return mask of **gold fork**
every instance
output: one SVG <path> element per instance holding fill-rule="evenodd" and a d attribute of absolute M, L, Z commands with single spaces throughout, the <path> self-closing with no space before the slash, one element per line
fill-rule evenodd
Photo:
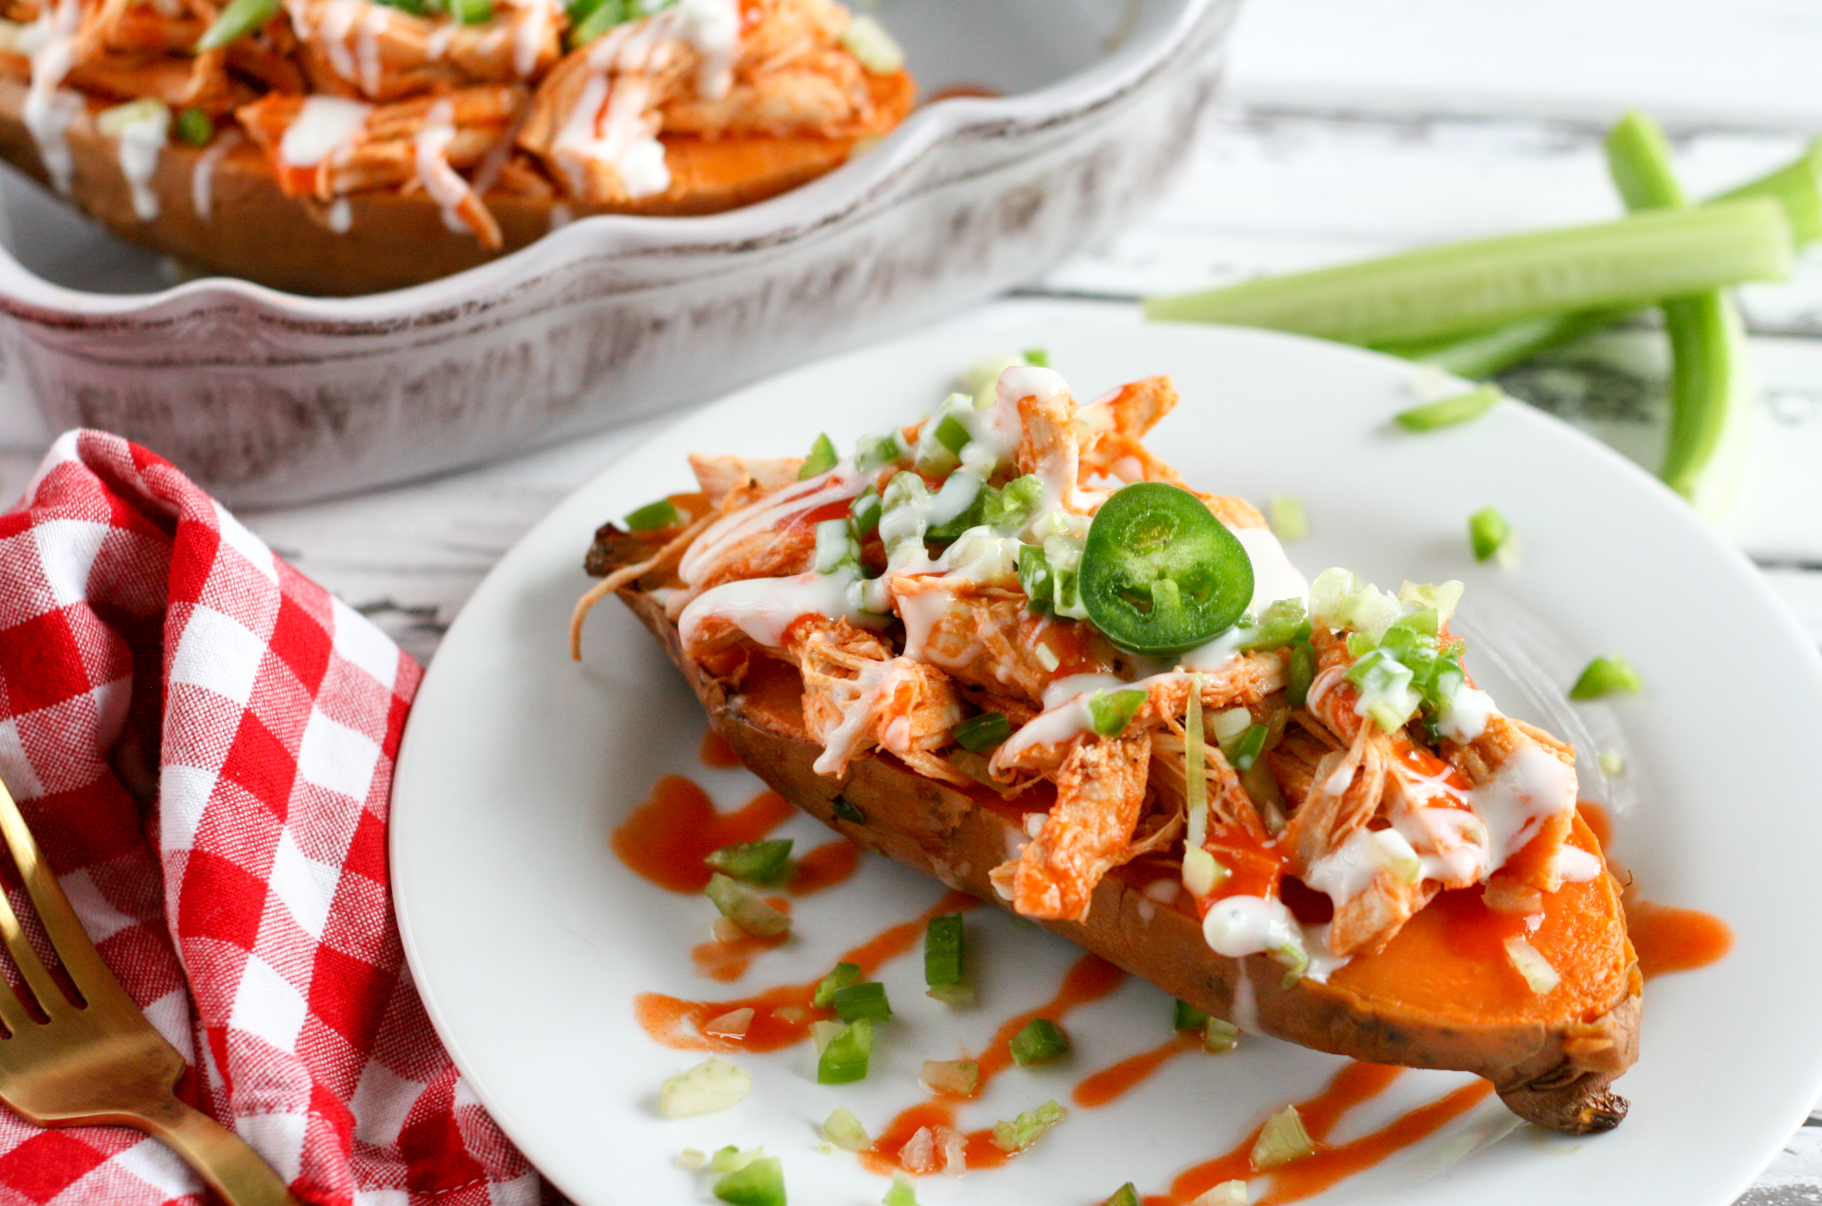
<path fill-rule="evenodd" d="M 53 949 L 86 1005 L 73 1005 L 32 948 L 5 892 L 0 890 L 0 936 L 46 1021 L 36 1020 L 16 993 L 0 981 L 0 1020 L 8 1033 L 0 1039 L 0 1100 L 35 1125 L 120 1124 L 141 1130 L 174 1149 L 230 1206 L 292 1206 L 295 1201 L 272 1168 L 236 1135 L 178 1099 L 172 1090 L 186 1063 L 139 1011 L 102 960 L 42 857 L 13 798 L 0 783 L 0 835 L 11 854 Z"/>

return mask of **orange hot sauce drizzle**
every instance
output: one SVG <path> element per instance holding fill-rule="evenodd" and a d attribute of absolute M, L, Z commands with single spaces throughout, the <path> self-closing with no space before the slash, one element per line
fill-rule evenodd
<path fill-rule="evenodd" d="M 653 1040 L 675 1049 L 725 1052 L 777 1050 L 808 1038 L 810 1022 L 831 1017 L 830 1011 L 815 1009 L 812 998 L 820 978 L 805 984 L 776 986 L 747 997 L 723 1002 L 685 1000 L 658 993 L 641 993 L 635 1000 L 635 1017 Z M 980 902 L 962 893 L 951 891 L 917 918 L 891 927 L 839 957 L 838 961 L 858 964 L 862 978 L 869 977 L 882 963 L 911 949 L 932 917 L 976 907 Z M 756 1011 L 747 1033 L 740 1038 L 712 1037 L 702 1032 L 705 1023 L 731 1011 L 748 1007 Z"/>
<path fill-rule="evenodd" d="M 816 847 L 801 856 L 787 888 L 793 896 L 809 895 L 844 882 L 854 874 L 858 867 L 863 848 L 851 840 L 842 838 Z"/>
<path fill-rule="evenodd" d="M 705 889 L 712 872 L 703 859 L 721 847 L 732 843 L 758 840 L 797 811 L 777 792 L 764 791 L 736 812 L 721 814 L 701 787 L 683 776 L 669 776 L 659 781 L 652 793 L 612 834 L 612 847 L 625 865 L 641 877 L 669 891 L 693 894 Z M 794 896 L 808 895 L 844 882 L 856 872 L 863 849 L 844 837 L 812 849 L 799 860 L 787 889 Z M 756 955 L 785 943 L 786 937 L 767 939 L 744 935 L 732 941 L 715 940 L 694 946 L 691 958 L 699 974 L 723 983 L 740 978 Z M 736 765 L 732 751 L 723 739 L 711 730 L 704 739 L 700 757 L 708 765 Z"/>
<path fill-rule="evenodd" d="M 657 783 L 650 797 L 612 832 L 612 849 L 629 869 L 657 886 L 680 893 L 699 893 L 707 886 L 712 872 L 703 859 L 724 845 L 757 840 L 797 812 L 795 808 L 776 792 L 762 792 L 738 811 L 720 814 L 705 791 L 683 776 L 666 776 Z"/>
<path fill-rule="evenodd" d="M 699 749 L 699 760 L 705 766 L 716 769 L 731 769 L 741 765 L 739 757 L 728 742 L 716 730 L 710 729 L 705 733 Z"/>
<path fill-rule="evenodd" d="M 1406 1069 L 1354 1062 L 1343 1068 L 1320 1095 L 1296 1104 L 1306 1129 L 1317 1145 L 1314 1155 L 1270 1170 L 1271 1185 L 1255 1206 L 1274 1206 L 1311 1197 L 1377 1164 L 1397 1151 L 1423 1139 L 1482 1100 L 1493 1090 L 1489 1082 L 1475 1081 L 1412 1110 L 1381 1129 L 1345 1144 L 1330 1146 L 1322 1142 L 1348 1111 L 1384 1091 Z M 1166 1195 L 1146 1197 L 1144 1206 L 1180 1206 L 1222 1182 L 1268 1175 L 1254 1170 L 1249 1155 L 1262 1130 L 1263 1123 L 1229 1152 L 1179 1174 Z"/>
<path fill-rule="evenodd" d="M 1084 954 L 1070 967 L 1056 995 L 1050 1001 L 1001 1023 L 978 1059 L 977 1095 L 1001 1072 L 1011 1065 L 1010 1041 L 1027 1023 L 1041 1016 L 1056 1022 L 1075 1008 L 1106 996 L 1124 981 L 1125 973 L 1097 956 Z M 904 1166 L 899 1153 L 921 1127 L 954 1127 L 957 1113 L 953 1100 L 939 1095 L 901 1112 L 888 1124 L 869 1149 L 861 1153 L 862 1164 L 881 1175 L 896 1170 L 919 1173 Z M 965 1133 L 965 1166 L 971 1170 L 999 1167 L 1016 1155 L 993 1145 L 991 1127 Z"/>
<path fill-rule="evenodd" d="M 1072 1103 L 1083 1108 L 1097 1108 L 1108 1104 L 1124 1095 L 1157 1071 L 1162 1065 L 1181 1053 L 1198 1049 L 1202 1044 L 1202 1036 L 1194 1031 L 1184 1031 L 1177 1034 L 1163 1044 L 1110 1066 L 1083 1079 L 1072 1092 Z"/>
<path fill-rule="evenodd" d="M 1612 873 L 1627 885 L 1622 894 L 1628 934 L 1638 957 L 1641 971 L 1645 978 L 1704 967 L 1719 961 L 1732 949 L 1733 937 L 1730 927 L 1718 917 L 1699 911 L 1661 904 L 1640 898 L 1626 871 L 1608 853 L 1605 858 Z M 1602 805 L 1582 800 L 1577 809 L 1606 851 L 1612 835 L 1612 820 Z"/>

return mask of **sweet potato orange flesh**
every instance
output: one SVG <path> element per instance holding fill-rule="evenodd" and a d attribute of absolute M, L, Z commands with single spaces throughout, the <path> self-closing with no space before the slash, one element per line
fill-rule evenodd
<path fill-rule="evenodd" d="M 251 142 L 238 147 L 211 170 L 212 212 L 198 214 L 192 195 L 201 150 L 176 140 L 164 147 L 151 183 L 160 201 L 158 216 L 145 222 L 134 211 L 131 190 L 119 166 L 116 142 L 95 132 L 92 115 L 78 119 L 67 135 L 75 167 L 70 202 L 122 238 L 171 254 L 202 268 L 292 292 L 321 295 L 354 295 L 406 287 L 471 268 L 528 245 L 552 230 L 554 202 L 493 192 L 483 198 L 502 229 L 503 250 L 490 254 L 471 234 L 446 227 L 439 206 L 423 193 L 365 192 L 349 196 L 347 230 L 332 230 L 328 207 L 314 199 L 286 197 L 263 154 Z M 713 140 L 691 137 L 664 139 L 674 184 L 662 194 L 617 206 L 566 205 L 571 218 L 614 212 L 662 216 L 708 214 L 755 203 L 799 186 L 841 165 L 865 143 L 897 126 L 912 106 L 916 85 L 908 73 L 868 78 L 877 102 L 877 127 L 856 138 L 741 136 Z M 26 85 L 0 76 L 0 156 L 44 185 L 49 181 L 35 142 L 22 119 Z"/>
<path fill-rule="evenodd" d="M 1604 871 L 1586 884 L 1566 885 L 1546 907 L 1546 919 L 1529 940 L 1574 983 L 1535 998 L 1503 953 L 1503 929 L 1492 942 L 1469 891 L 1391 943 L 1381 955 L 1359 958 L 1323 983 L 1307 977 L 1285 984 L 1283 968 L 1264 955 L 1228 960 L 1207 948 L 1198 918 L 1179 908 L 1160 907 L 1140 891 L 1145 869 L 1129 866 L 1101 880 L 1086 920 L 1038 923 L 1206 1012 L 1300 1045 L 1371 1062 L 1470 1071 L 1492 1080 L 1506 1104 L 1522 1117 L 1554 1130 L 1583 1134 L 1612 1128 L 1625 1116 L 1626 1104 L 1607 1085 L 1635 1061 L 1643 982 L 1624 930 L 1617 883 Z M 635 588 L 620 593 L 694 687 L 716 729 L 750 769 L 791 802 L 853 840 L 1002 908 L 1010 907 L 993 888 L 987 873 L 1022 842 L 1021 801 L 1004 802 L 984 789 L 966 792 L 922 778 L 887 754 L 858 757 L 842 780 L 816 774 L 812 765 L 821 748 L 804 734 L 800 681 L 794 668 L 759 654 L 751 657 L 736 686 L 711 677 L 683 654 L 676 630 L 654 599 Z M 1575 844 L 1597 851 L 1596 839 L 1578 819 Z"/>

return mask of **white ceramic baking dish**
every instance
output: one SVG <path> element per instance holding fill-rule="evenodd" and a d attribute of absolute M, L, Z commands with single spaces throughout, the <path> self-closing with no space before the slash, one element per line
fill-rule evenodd
<path fill-rule="evenodd" d="M 920 109 L 870 153 L 811 185 L 744 209 L 696 218 L 596 217 L 572 223 L 512 256 L 423 286 L 351 299 L 301 298 L 220 276 L 162 288 L 173 267 L 81 221 L 9 169 L 4 182 L 7 226 L 0 240 L 0 432 L 17 444 L 75 424 L 116 430 L 165 455 L 228 500 L 242 505 L 300 501 L 444 471 L 704 398 L 788 366 L 917 325 L 1021 282 L 1111 231 L 1170 182 L 1209 108 L 1237 0 L 891 0 L 875 10 L 904 43 L 926 92 L 976 84 L 1005 95 L 941 100 Z"/>

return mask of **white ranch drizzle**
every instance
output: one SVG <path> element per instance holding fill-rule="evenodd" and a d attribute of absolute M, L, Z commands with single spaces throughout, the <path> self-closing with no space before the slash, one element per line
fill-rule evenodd
<path fill-rule="evenodd" d="M 731 65 L 738 45 L 740 19 L 737 0 L 682 0 L 675 8 L 610 29 L 586 49 L 587 76 L 577 101 L 552 144 L 552 156 L 568 177 L 574 192 L 586 196 L 589 164 L 604 163 L 614 170 L 627 197 L 635 199 L 663 192 L 672 182 L 658 133 L 657 115 L 648 112 L 654 100 L 650 76 L 668 67 L 686 43 L 702 58 L 696 89 L 707 100 L 724 96 L 732 83 Z"/>
<path fill-rule="evenodd" d="M 785 632 L 795 620 L 805 615 L 859 618 L 848 606 L 848 578 L 843 575 L 809 573 L 788 578 L 745 579 L 728 582 L 704 592 L 685 607 L 679 620 L 679 632 L 686 650 L 695 649 L 703 623 L 712 617 L 732 623 L 758 645 L 768 648 L 781 648 Z"/>
<path fill-rule="evenodd" d="M 328 0 L 322 21 L 317 31 L 320 35 L 318 40 L 336 74 L 351 83 L 360 83 L 357 62 L 347 43 L 348 35 L 362 19 L 365 0 Z M 308 36 L 300 28 L 299 37 Z"/>
<path fill-rule="evenodd" d="M 392 20 L 391 9 L 381 4 L 367 3 L 359 21 L 356 51 L 360 75 L 360 86 L 367 95 L 377 97 L 383 84 L 383 64 L 380 40 L 387 30 Z"/>
<path fill-rule="evenodd" d="M 81 95 L 59 87 L 73 65 L 74 42 L 81 23 L 82 12 L 80 0 L 57 0 L 54 6 L 46 4 L 22 39 L 23 48 L 28 48 L 32 77 L 22 109 L 22 118 L 32 136 L 52 185 L 58 192 L 68 194 L 73 174 L 73 162 L 67 138 L 68 128 L 85 107 Z"/>
<path fill-rule="evenodd" d="M 558 202 L 550 206 L 548 231 L 554 231 L 571 223 L 574 219 L 573 212 L 567 204 Z"/>
<path fill-rule="evenodd" d="M 230 128 L 221 133 L 198 157 L 192 172 L 191 194 L 194 211 L 203 220 L 211 219 L 213 211 L 213 183 L 215 173 L 222 160 L 244 139 L 237 128 Z"/>
<path fill-rule="evenodd" d="M 539 54 L 543 46 L 555 14 L 554 0 L 528 0 L 520 12 L 512 27 L 514 72 L 521 79 L 529 78 L 537 68 Z"/>
<path fill-rule="evenodd" d="M 433 62 L 440 61 L 446 56 L 457 31 L 457 27 L 451 22 L 436 27 L 427 38 L 425 51 L 427 60 Z"/>
<path fill-rule="evenodd" d="M 857 496 L 868 484 L 856 473 L 852 461 L 842 461 L 825 474 L 789 484 L 754 504 L 723 517 L 704 531 L 687 549 L 679 565 L 679 576 L 686 585 L 693 585 L 711 569 L 735 542 L 753 533 L 771 529 L 793 514 Z"/>
<path fill-rule="evenodd" d="M 117 158 L 123 175 L 128 182 L 135 214 L 143 223 L 156 220 L 160 210 L 159 198 L 152 182 L 169 135 L 171 116 L 167 106 L 147 106 L 120 130 L 117 137 Z"/>
<path fill-rule="evenodd" d="M 328 206 L 327 215 L 328 226 L 335 234 L 346 234 L 351 230 L 353 223 L 351 204 L 347 197 L 339 197 Z"/>
<path fill-rule="evenodd" d="M 344 98 L 313 95 L 306 98 L 298 116 L 286 129 L 280 143 L 280 156 L 287 164 L 298 167 L 315 167 L 347 145 L 360 133 L 373 107 L 364 103 Z"/>
<path fill-rule="evenodd" d="M 447 149 L 457 133 L 452 120 L 454 111 L 452 102 L 443 99 L 431 108 L 414 139 L 415 165 L 417 176 L 426 193 L 439 204 L 444 224 L 453 231 L 460 233 L 472 232 L 472 228 L 460 212 L 460 207 L 472 194 L 471 186 L 448 164 Z"/>

